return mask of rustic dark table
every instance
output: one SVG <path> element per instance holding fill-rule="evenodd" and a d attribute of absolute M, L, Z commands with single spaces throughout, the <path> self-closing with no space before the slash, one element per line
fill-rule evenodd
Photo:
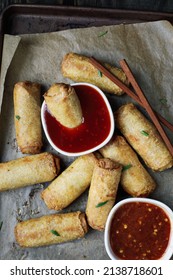
<path fill-rule="evenodd" d="M 118 9 L 139 10 L 147 11 L 168 12 L 173 12 L 173 1 L 171 0 L 0 0 L 0 12 L 2 12 L 8 5 L 13 4 L 40 4 L 51 5 L 64 5 L 73 6 L 88 7 L 107 8 Z"/>

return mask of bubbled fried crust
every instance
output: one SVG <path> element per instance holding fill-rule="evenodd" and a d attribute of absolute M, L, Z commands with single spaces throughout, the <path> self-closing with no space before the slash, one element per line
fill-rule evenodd
<path fill-rule="evenodd" d="M 82 122 L 83 116 L 80 101 L 73 87 L 67 84 L 61 83 L 56 83 L 51 86 L 48 91 L 44 94 L 44 98 L 48 108 L 50 112 L 56 119 L 59 122 L 64 126 L 69 128 L 73 128 L 79 126 Z"/>
<path fill-rule="evenodd" d="M 61 213 L 57 214 L 53 214 L 31 219 L 25 221 L 19 222 L 16 226 L 14 231 L 16 240 L 21 247 L 35 247 L 44 246 L 48 245 L 61 243 L 77 239 L 82 237 L 86 234 L 88 230 L 87 225 L 85 218 L 85 214 L 78 211 L 77 212 Z"/>
<path fill-rule="evenodd" d="M 102 148 L 100 150 L 101 154 L 105 157 L 109 158 L 116 161 L 124 167 L 124 169 L 122 172 L 120 183 L 126 192 L 135 197 L 142 196 L 148 196 L 156 187 L 156 183 L 149 173 L 148 172 L 144 167 L 139 160 L 137 155 L 135 152 L 122 136 L 116 136 L 107 144 Z M 126 169 L 125 169 L 128 165 L 130 167 Z"/>
<path fill-rule="evenodd" d="M 15 84 L 13 93 L 14 103 L 14 117 L 16 137 L 18 146 L 23 154 L 33 154 L 40 153 L 42 145 L 43 145 L 42 140 L 41 118 L 40 117 L 41 106 L 40 101 L 40 96 L 41 84 L 35 83 L 28 81 L 24 82 L 19 82 Z"/>
<path fill-rule="evenodd" d="M 130 103 L 124 105 L 119 108 L 115 115 L 116 125 L 127 140 L 134 149 L 141 157 L 145 162 L 148 167 L 155 171 L 162 171 L 169 168 L 173 167 L 173 158 L 162 139 L 154 125 L 138 110 L 134 104 Z M 142 134 L 145 133 L 146 135 Z"/>
<path fill-rule="evenodd" d="M 122 95 L 123 91 L 115 84 L 108 78 L 103 74 L 102 75 L 98 75 L 98 71 L 90 62 L 88 57 L 74 53 L 67 53 L 64 57 L 61 64 L 61 69 L 63 76 L 72 80 L 76 82 L 86 82 L 91 83 L 97 86 L 101 89 L 106 92 L 111 93 L 118 95 Z M 122 70 L 116 67 L 112 66 L 108 64 L 104 64 L 104 65 L 110 72 L 116 76 L 124 83 L 128 85 L 128 81 L 126 76 Z"/>

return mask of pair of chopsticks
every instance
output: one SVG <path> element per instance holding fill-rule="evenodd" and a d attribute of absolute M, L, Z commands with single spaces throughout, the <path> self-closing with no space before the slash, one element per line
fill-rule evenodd
<path fill-rule="evenodd" d="M 136 94 L 127 86 L 116 77 L 108 70 L 95 59 L 95 58 L 91 57 L 90 59 L 90 63 L 94 66 L 106 76 L 114 83 L 118 86 L 128 95 L 144 108 L 146 110 L 157 129 L 159 133 L 172 156 L 173 156 L 173 147 L 162 126 L 159 121 L 159 120 L 168 128 L 173 132 L 173 125 L 170 123 L 159 114 L 157 113 L 153 110 L 144 94 L 137 82 L 132 72 L 125 59 L 121 60 L 120 63 L 121 66 L 129 81 L 133 87 L 136 93 Z"/>

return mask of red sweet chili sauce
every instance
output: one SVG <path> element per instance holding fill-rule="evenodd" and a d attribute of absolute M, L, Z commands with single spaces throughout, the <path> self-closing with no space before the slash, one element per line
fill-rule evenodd
<path fill-rule="evenodd" d="M 159 207 L 149 203 L 141 202 L 131 202 L 123 205 L 116 211 L 114 216 L 112 222 L 110 230 L 110 244 L 113 251 L 120 259 L 133 260 L 155 260 L 161 258 L 167 247 L 169 241 L 170 231 L 170 222 L 169 218 L 165 212 Z"/>
<path fill-rule="evenodd" d="M 77 152 L 81 152 L 86 150 L 91 149 L 96 146 L 103 142 L 107 137 L 110 131 L 110 119 L 109 112 L 106 105 L 104 100 L 97 91 L 93 88 L 89 86 L 83 85 L 75 85 L 74 87 L 80 101 L 82 109 L 84 120 L 82 124 L 76 128 L 70 129 L 63 126 L 45 109 L 45 118 L 48 132 L 50 137 L 52 141 L 56 146 L 64 151 L 73 153 Z"/>

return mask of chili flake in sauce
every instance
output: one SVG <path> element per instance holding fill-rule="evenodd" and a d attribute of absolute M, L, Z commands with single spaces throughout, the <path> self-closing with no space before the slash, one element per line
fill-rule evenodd
<path fill-rule="evenodd" d="M 110 232 L 110 243 L 113 251 L 120 259 L 137 260 L 155 260 L 161 258 L 167 247 L 169 241 L 170 231 L 170 222 L 169 218 L 165 212 L 159 207 L 155 205 L 149 203 L 141 202 L 131 202 L 123 205 L 118 209 L 114 215 L 111 225 Z"/>

